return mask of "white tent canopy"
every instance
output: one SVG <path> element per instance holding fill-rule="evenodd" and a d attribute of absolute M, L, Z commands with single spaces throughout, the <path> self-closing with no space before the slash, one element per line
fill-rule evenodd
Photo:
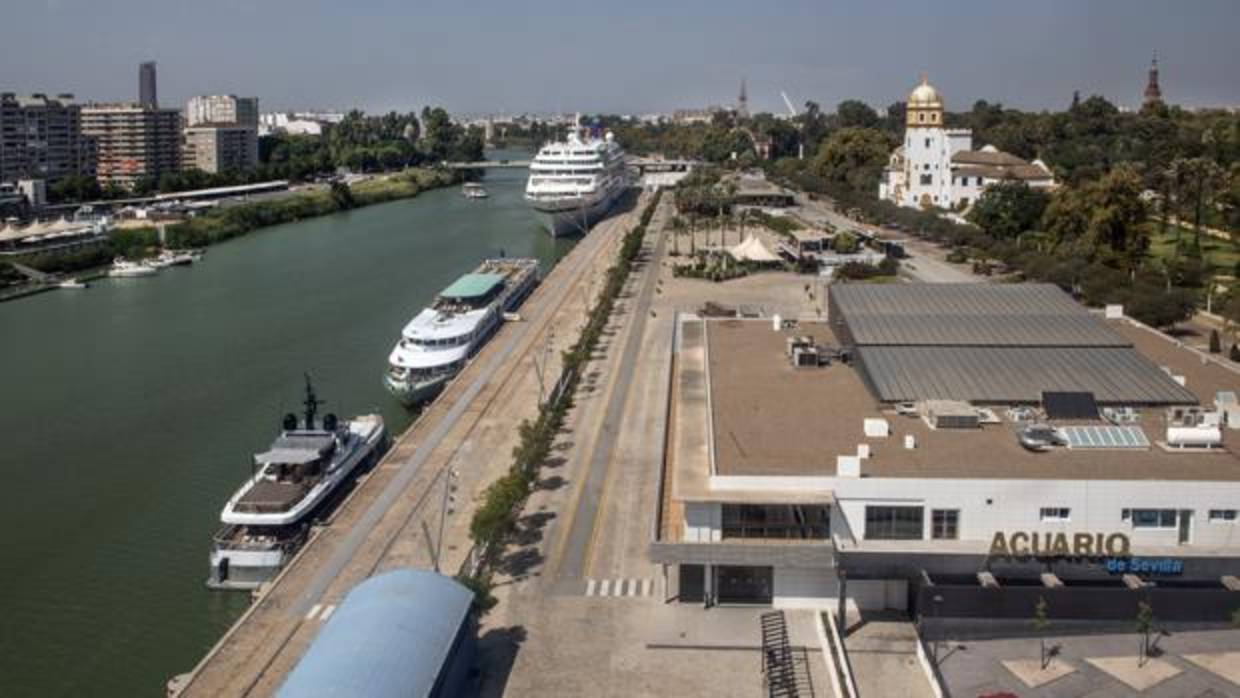
<path fill-rule="evenodd" d="M 770 251 L 757 237 L 750 235 L 741 243 L 729 249 L 729 253 L 738 261 L 747 261 L 763 263 L 780 262 L 780 257 Z"/>

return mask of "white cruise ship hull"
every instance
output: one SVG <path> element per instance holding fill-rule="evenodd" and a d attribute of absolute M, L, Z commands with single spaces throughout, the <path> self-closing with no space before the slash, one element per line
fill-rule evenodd
<path fill-rule="evenodd" d="M 622 186 L 615 186 L 592 199 L 581 197 L 547 200 L 530 199 L 530 203 L 540 221 L 553 237 L 559 237 L 586 233 L 596 223 L 604 218 L 616 204 L 624 190 Z"/>
<path fill-rule="evenodd" d="M 456 372 L 446 373 L 427 381 L 415 381 L 408 379 L 401 379 L 393 376 L 390 372 L 384 376 L 384 385 L 388 392 L 398 399 L 405 407 L 413 407 L 433 399 L 443 388 L 451 378 L 455 376 Z"/>

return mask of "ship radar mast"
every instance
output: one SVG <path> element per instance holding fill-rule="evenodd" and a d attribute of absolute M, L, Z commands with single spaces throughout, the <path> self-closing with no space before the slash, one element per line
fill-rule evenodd
<path fill-rule="evenodd" d="M 309 373 L 305 373 L 305 377 L 306 397 L 303 403 L 305 407 L 304 417 L 305 421 L 305 428 L 312 431 L 315 427 L 315 419 L 317 412 L 319 406 L 326 402 L 318 399 L 314 391 Z"/>

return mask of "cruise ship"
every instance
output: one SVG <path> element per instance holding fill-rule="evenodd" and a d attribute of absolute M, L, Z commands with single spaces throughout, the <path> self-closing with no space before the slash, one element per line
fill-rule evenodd
<path fill-rule="evenodd" d="M 564 141 L 548 143 L 542 147 L 531 163 L 525 198 L 539 215 L 553 237 L 586 232 L 592 224 L 606 215 L 619 199 L 628 186 L 624 152 L 610 131 L 601 138 L 575 126 Z"/>
<path fill-rule="evenodd" d="M 440 293 L 431 306 L 424 309 L 405 326 L 389 358 L 389 366 L 384 378 L 384 386 L 406 406 L 414 406 L 435 396 L 449 380 L 461 370 L 467 361 L 490 337 L 502 321 L 504 314 L 515 309 L 531 291 L 539 280 L 539 262 L 534 258 L 493 258 L 485 260 L 474 272 L 462 276 Z"/>
<path fill-rule="evenodd" d="M 224 525 L 214 537 L 207 586 L 214 589 L 253 589 L 274 578 L 304 542 L 315 518 L 336 502 L 353 478 L 377 461 L 388 441 L 383 418 L 376 414 L 359 416 L 343 423 L 330 412 L 316 422 L 317 410 L 320 404 L 307 377 L 303 422 L 292 412 L 284 417 L 283 429 L 267 451 L 254 455 L 253 474 L 226 503 L 220 518 Z"/>

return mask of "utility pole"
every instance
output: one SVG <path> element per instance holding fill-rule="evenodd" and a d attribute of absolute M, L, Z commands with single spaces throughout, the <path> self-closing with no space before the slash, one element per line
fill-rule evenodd
<path fill-rule="evenodd" d="M 443 499 L 441 506 L 441 513 L 435 555 L 434 553 L 435 571 L 439 573 L 439 553 L 442 549 L 445 524 L 450 505 L 455 506 L 455 498 L 454 494 L 458 477 L 457 471 L 445 465 L 445 479 Z"/>

